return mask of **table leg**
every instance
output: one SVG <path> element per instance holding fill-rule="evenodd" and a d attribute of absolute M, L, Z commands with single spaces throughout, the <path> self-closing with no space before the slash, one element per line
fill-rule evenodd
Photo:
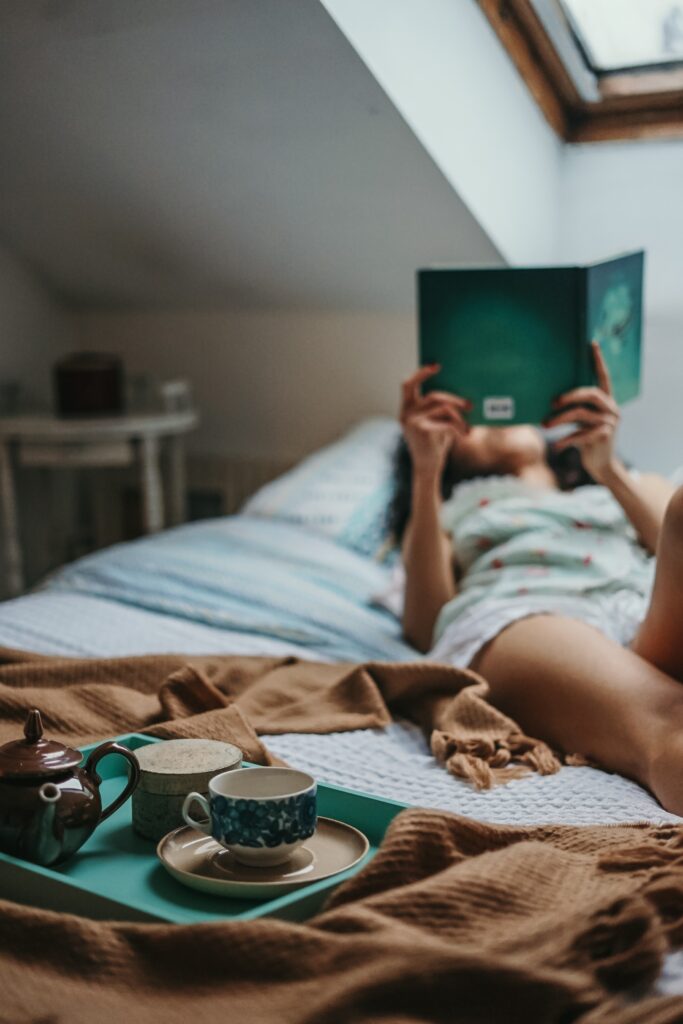
<path fill-rule="evenodd" d="M 171 525 L 178 525 L 184 522 L 186 518 L 186 486 L 185 453 L 184 439 L 179 435 L 173 435 L 168 438 L 169 472 L 169 518 Z"/>
<path fill-rule="evenodd" d="M 6 591 L 9 596 L 18 596 L 24 590 L 24 583 L 16 498 L 14 483 L 10 443 L 0 444 L 0 506 L 3 529 L 3 549 L 6 577 Z"/>
<path fill-rule="evenodd" d="M 163 492 L 159 461 L 159 439 L 154 436 L 146 436 L 140 439 L 140 459 L 141 481 L 143 504 L 143 522 L 145 533 L 151 533 L 158 532 L 164 528 L 164 517 Z"/>

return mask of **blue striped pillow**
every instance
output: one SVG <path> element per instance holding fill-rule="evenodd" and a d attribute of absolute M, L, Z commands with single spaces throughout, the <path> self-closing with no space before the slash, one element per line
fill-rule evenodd
<path fill-rule="evenodd" d="M 277 519 L 306 526 L 358 552 L 373 557 L 378 554 L 386 539 L 385 512 L 393 491 L 393 455 L 401 430 L 394 419 L 376 418 L 362 422 L 339 440 L 309 456 L 294 468 L 263 487 L 249 499 L 242 510 L 243 514 Z"/>

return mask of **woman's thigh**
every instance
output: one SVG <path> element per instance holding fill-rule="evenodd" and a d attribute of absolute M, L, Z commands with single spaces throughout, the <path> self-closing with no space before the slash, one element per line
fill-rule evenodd
<path fill-rule="evenodd" d="M 568 753 L 581 753 L 612 770 L 651 785 L 651 768 L 674 728 L 683 735 L 683 686 L 630 649 L 625 649 L 585 622 L 555 615 L 538 615 L 514 622 L 483 648 L 471 664 L 490 684 L 492 702 L 516 721 L 527 732 Z"/>
<path fill-rule="evenodd" d="M 652 595 L 647 614 L 631 646 L 633 651 L 683 683 L 683 488 L 679 488 L 674 494 L 667 507 L 660 533 L 657 550 L 657 567 Z"/>

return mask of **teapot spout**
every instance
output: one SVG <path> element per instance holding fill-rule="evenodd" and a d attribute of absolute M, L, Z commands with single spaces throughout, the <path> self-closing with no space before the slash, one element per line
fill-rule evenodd
<path fill-rule="evenodd" d="M 61 790 L 53 783 L 44 783 L 39 790 L 39 796 L 41 800 L 48 805 L 56 803 L 61 797 Z"/>
<path fill-rule="evenodd" d="M 30 844 L 33 854 L 31 859 L 35 859 L 38 863 L 50 864 L 58 859 L 61 848 L 61 842 L 58 835 L 60 831 L 57 819 L 56 807 L 62 795 L 58 786 L 48 781 L 39 788 L 38 794 L 44 809 L 37 814 L 34 827 L 31 831 Z"/>

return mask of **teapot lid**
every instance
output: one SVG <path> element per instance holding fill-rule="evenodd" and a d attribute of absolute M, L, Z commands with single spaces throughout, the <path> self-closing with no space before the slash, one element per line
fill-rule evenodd
<path fill-rule="evenodd" d="M 39 709 L 32 709 L 28 713 L 24 729 L 24 739 L 8 742 L 0 747 L 0 779 L 5 778 L 40 777 L 61 773 L 77 766 L 82 760 L 82 753 L 59 742 L 43 739 L 43 726 Z"/>

